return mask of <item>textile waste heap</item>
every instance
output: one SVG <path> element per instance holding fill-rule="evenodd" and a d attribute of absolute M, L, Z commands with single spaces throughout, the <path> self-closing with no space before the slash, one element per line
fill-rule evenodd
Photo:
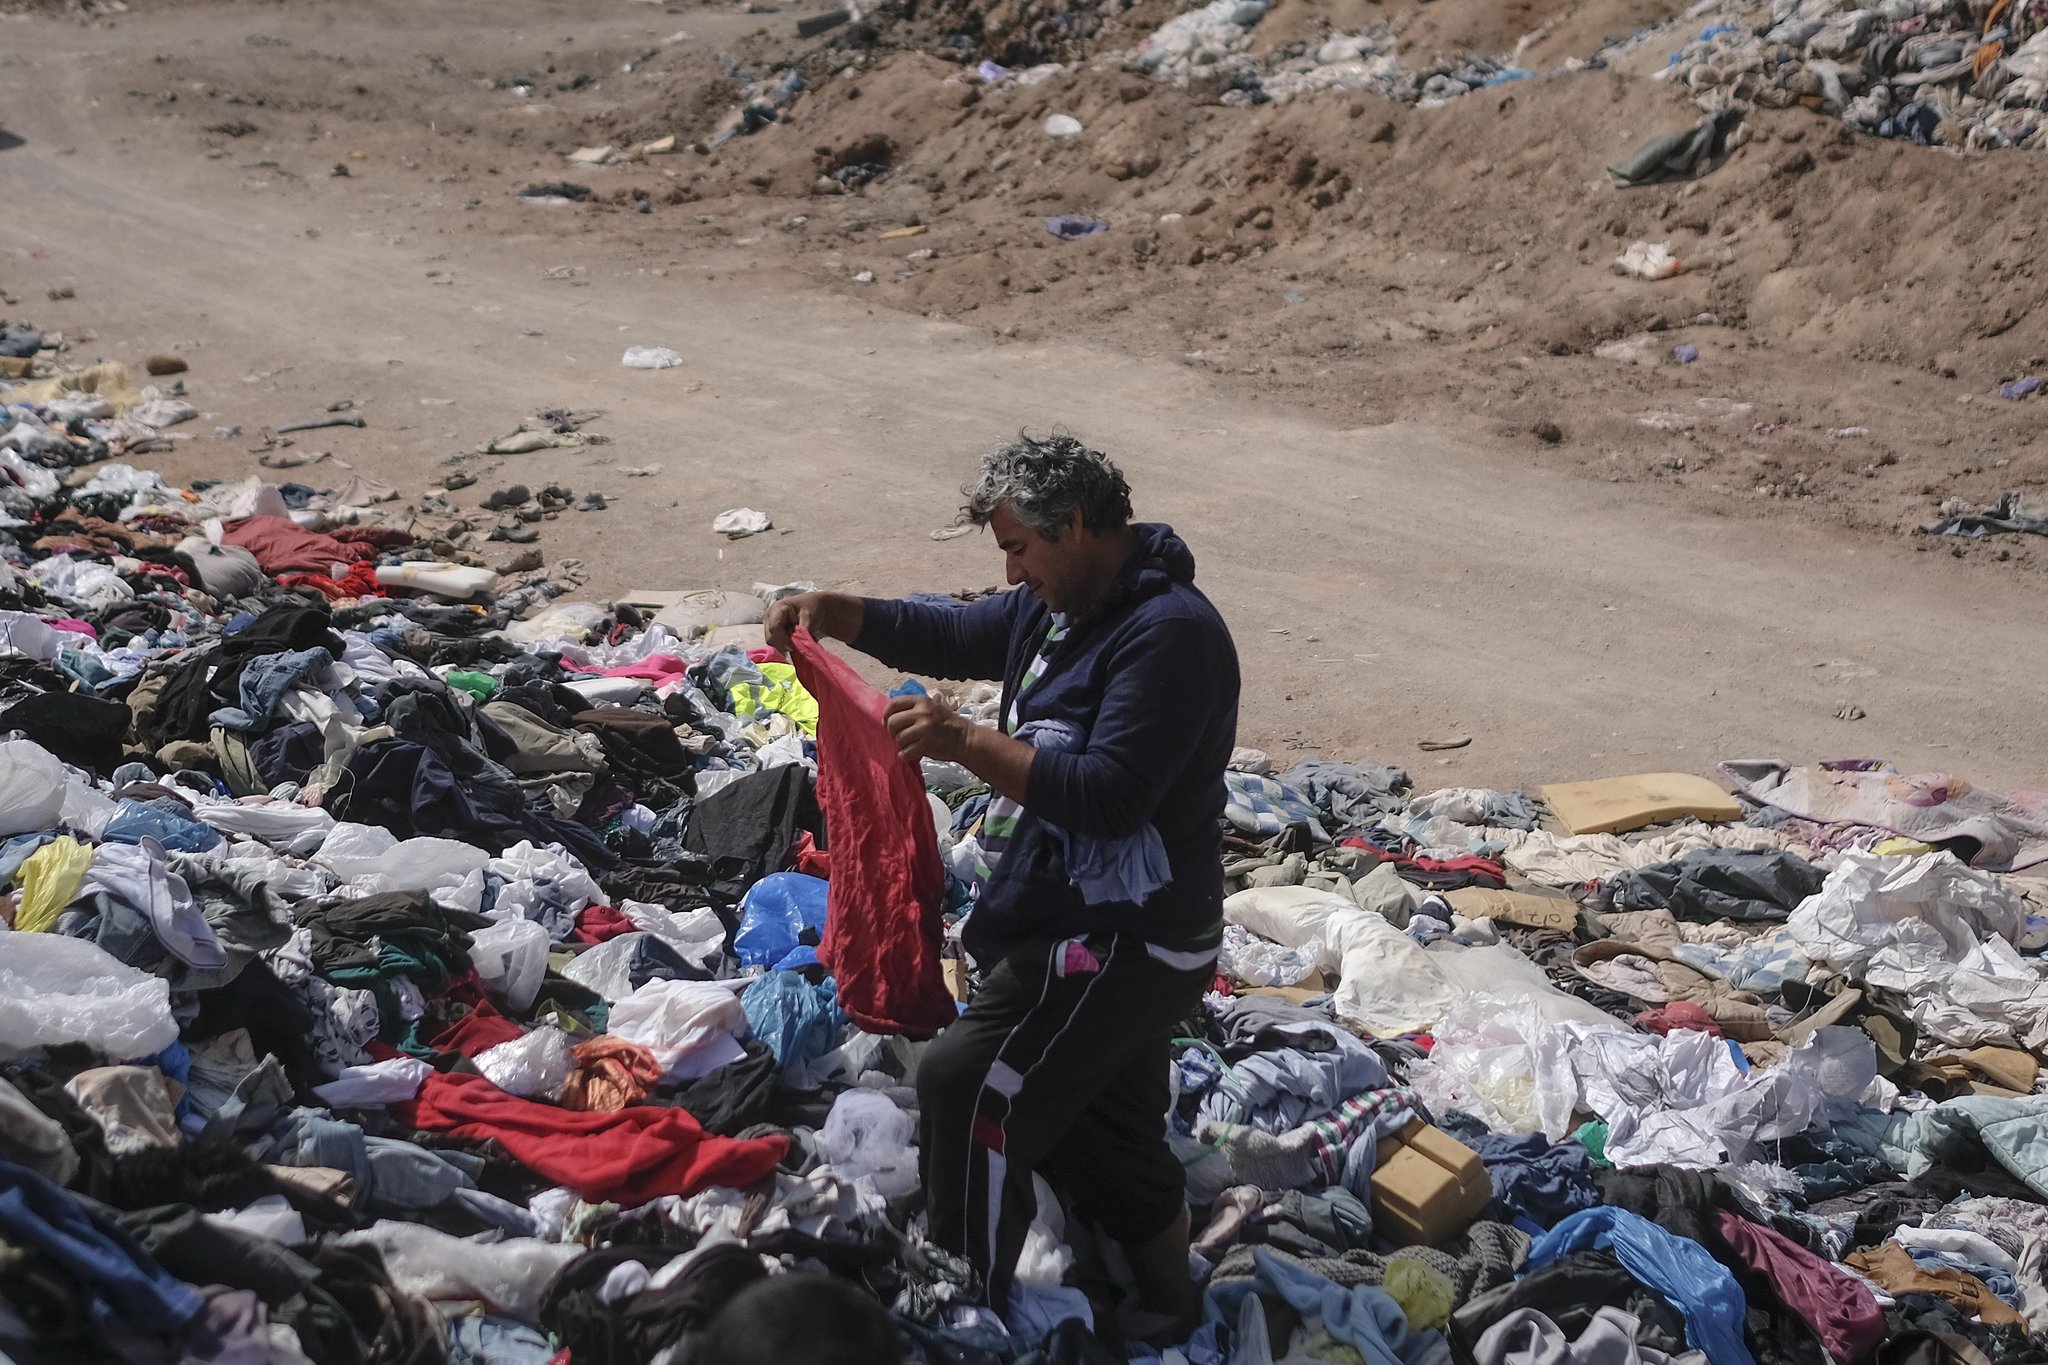
<path fill-rule="evenodd" d="M 782 588 L 710 597 L 725 622 L 559 598 L 564 585 L 531 572 L 463 603 L 393 586 L 442 550 L 394 517 L 257 483 L 179 489 L 117 458 L 154 436 L 76 380 L 0 397 L 0 889 L 0 1350 L 17 1361 L 630 1362 L 682 1360 L 716 1308 L 745 1282 L 792 1269 L 837 1275 L 873 1294 L 901 1325 L 906 1356 L 941 1365 L 1114 1361 L 1151 1353 L 1116 1330 L 1127 1271 L 1046 1185 L 1010 1302 L 992 1311 L 962 1264 L 921 1237 L 912 1085 L 924 1036 L 949 1018 L 964 881 L 989 793 L 962 769 L 926 764 L 922 784 L 835 730 L 877 703 L 827 657 L 782 661 L 749 623 Z M 1185 1163 L 1206 1314 L 1173 1365 L 1453 1361 L 2048 1362 L 2048 1098 L 2037 1093 L 2048 1025 L 2040 871 L 2048 862 L 2048 799 L 1862 764 L 1731 763 L 1698 817 L 1666 810 L 1563 834 L 1564 795 L 1414 790 L 1398 768 L 1241 752 L 1229 777 L 1227 937 L 1214 990 L 1177 1042 L 1168 1130 Z M 951 698 L 986 719 L 992 688 Z"/>

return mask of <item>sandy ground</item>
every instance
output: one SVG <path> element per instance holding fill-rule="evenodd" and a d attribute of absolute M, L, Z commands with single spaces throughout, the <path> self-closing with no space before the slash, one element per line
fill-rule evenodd
<path fill-rule="evenodd" d="M 769 22 L 727 7 L 368 1 L 345 5 L 186 4 L 87 23 L 50 15 L 0 19 L 0 124 L 24 141 L 0 154 L 0 284 L 7 314 L 67 332 L 79 360 L 178 351 L 203 418 L 160 467 L 174 480 L 255 472 L 251 437 L 215 438 L 215 425 L 272 426 L 354 398 L 369 426 L 310 434 L 300 445 L 417 491 L 441 478 L 446 463 L 545 407 L 600 408 L 604 446 L 468 463 L 486 476 L 461 502 L 513 481 L 603 490 L 612 508 L 546 523 L 541 544 L 551 560 L 582 559 L 594 593 L 807 579 L 874 594 L 987 586 L 1001 567 L 984 537 L 934 541 L 976 451 L 1020 427 L 1063 424 L 1117 454 L 1133 478 L 1141 516 L 1172 521 L 1191 543 L 1244 656 L 1243 742 L 1405 763 L 1422 786 L 1555 780 L 1665 768 L 1708 772 L 1720 758 L 1880 756 L 1995 783 L 2039 785 L 2048 774 L 2039 571 L 1980 549 L 1960 559 L 1863 518 L 1788 514 L 1781 504 L 1600 472 L 1605 457 L 1545 458 L 1512 421 L 1418 400 L 1347 419 L 1300 362 L 1259 350 L 1268 385 L 1117 338 L 1116 330 L 1040 308 L 1024 326 L 848 286 L 855 255 L 788 224 L 806 206 L 759 196 L 598 210 L 518 202 L 518 185 L 564 174 L 558 112 L 525 113 L 477 72 L 609 72 L 682 29 L 697 59 Z M 1603 382 L 1576 390 L 1534 374 L 1523 379 L 1573 429 L 1635 421 Z M 1159 274 L 1149 284 L 1216 332 L 1240 325 L 1223 285 Z M 1516 349 L 1441 356 L 1431 383 L 1452 390 L 1516 365 Z M 768 512 L 777 531 L 730 544 L 708 531 L 714 513 L 741 504 Z M 677 76 L 668 120 L 703 123 L 731 97 Z M 622 369 L 622 348 L 672 345 L 687 364 L 655 374 Z M 653 164 L 575 178 L 629 175 L 656 191 L 689 181 Z M 1392 334 L 1413 309 L 1397 297 L 1357 321 Z M 845 239 L 860 199 L 812 200 Z M 1470 735 L 1470 748 L 1424 754 L 1417 741 Z M 2008 408 L 2013 450 L 2037 446 Z M 331 464 L 298 473 L 316 484 L 346 477 Z"/>

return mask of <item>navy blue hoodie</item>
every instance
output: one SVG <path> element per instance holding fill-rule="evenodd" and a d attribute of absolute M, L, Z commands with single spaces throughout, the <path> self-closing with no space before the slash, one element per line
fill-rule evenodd
<path fill-rule="evenodd" d="M 1086 740 L 1076 752 L 1036 751 L 1019 826 L 964 930 L 964 945 L 979 963 L 991 964 L 1020 941 L 1118 931 L 1172 951 L 1206 950 L 1220 941 L 1222 888 L 1220 832 L 1227 764 L 1234 746 L 1240 683 L 1235 645 L 1217 610 L 1194 585 L 1194 556 L 1168 526 L 1139 524 L 1137 551 L 1097 604 L 1076 621 L 1019 707 L 1019 724 L 1056 718 L 1079 726 Z M 1003 679 L 1002 713 L 1007 715 L 1020 679 L 1045 640 L 1052 614 L 1034 593 L 1022 588 L 961 607 L 867 598 L 858 649 L 901 671 L 946 679 Z M 1149 822 L 1157 829 L 1171 863 L 1171 882 L 1140 903 L 1087 904 L 1069 880 L 1058 844 L 1039 823 L 1108 839 L 1133 834 Z"/>

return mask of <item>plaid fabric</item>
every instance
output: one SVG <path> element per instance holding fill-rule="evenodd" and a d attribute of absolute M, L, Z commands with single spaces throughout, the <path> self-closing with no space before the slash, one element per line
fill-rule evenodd
<path fill-rule="evenodd" d="M 996 794 L 985 812 L 978 841 L 979 851 L 975 868 L 977 885 L 985 885 L 1000 861 L 1015 833 L 1023 811 L 1022 804 Z M 1049 667 L 1049 655 L 1068 633 L 1068 622 L 1064 616 L 1056 614 L 1041 646 L 1022 676 L 1003 721 L 1003 732 L 1014 735 L 1020 727 L 1020 709 L 1022 698 L 1042 677 Z"/>
<path fill-rule="evenodd" d="M 1323 1115 L 1306 1123 L 1308 1153 L 1325 1185 L 1341 1184 L 1351 1147 L 1369 1132 L 1377 1139 L 1405 1125 L 1418 1104 L 1414 1092 L 1406 1087 L 1389 1087 L 1360 1093 Z"/>
<path fill-rule="evenodd" d="M 1269 777 L 1232 770 L 1226 773 L 1227 791 L 1226 816 L 1232 826 L 1245 833 L 1270 837 L 1295 824 L 1308 824 L 1314 839 L 1326 842 L 1329 837 L 1320 821 L 1318 811 L 1303 793 Z"/>

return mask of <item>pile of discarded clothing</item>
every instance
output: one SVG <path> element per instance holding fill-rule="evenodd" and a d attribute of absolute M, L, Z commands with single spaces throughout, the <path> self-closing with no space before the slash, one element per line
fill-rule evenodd
<path fill-rule="evenodd" d="M 100 411 L 74 374 L 0 404 L 0 1351 L 16 1361 L 641 1362 L 684 1360 L 734 1293 L 781 1272 L 827 1273 L 876 1297 L 928 1365 L 1103 1362 L 1157 1352 L 1120 1334 L 1128 1267 L 1047 1185 L 1003 1311 L 985 1306 L 968 1265 L 922 1238 L 913 1086 L 921 1050 L 972 987 L 954 946 L 989 790 L 956 766 L 895 761 L 872 687 L 807 641 L 787 660 L 764 645 L 760 618 L 787 585 L 576 602 L 560 579 L 484 572 L 413 509 L 248 483 L 177 489 L 123 457 L 125 396 Z M 1399 768 L 1312 759 L 1284 769 L 1244 749 L 1228 774 L 1226 934 L 1213 991 L 1175 1043 L 1166 1130 L 1185 1164 L 1205 1320 L 1167 1356 L 1181 1362 L 2048 1361 L 2048 1098 L 2036 1094 L 2048 1023 L 2042 884 L 2026 872 L 2048 866 L 2048 799 L 1867 764 L 1730 764 L 1720 784 L 1669 774 L 1514 792 L 1413 789 Z M 984 719 L 996 694 L 983 685 L 948 699 Z"/>
<path fill-rule="evenodd" d="M 1844 8 L 1828 0 L 1775 0 L 1766 8 L 1729 4 L 1711 12 L 1710 23 L 1672 55 L 1665 76 L 1684 82 L 1709 111 L 1733 102 L 1778 107 L 1796 105 L 1837 116 L 1854 129 L 1884 137 L 1950 148 L 2042 147 L 2048 117 L 2048 32 L 2039 6 L 2001 3 L 1973 6 L 1938 0 L 1899 0 L 1869 8 Z"/>
<path fill-rule="evenodd" d="M 1214 89 L 1221 104 L 1244 107 L 1325 91 L 1369 91 L 1396 101 L 1434 107 L 1479 88 L 1528 77 L 1532 73 L 1472 52 L 1418 70 L 1402 62 L 1393 33 L 1382 23 L 1357 33 L 1332 32 L 1317 41 L 1289 43 L 1262 57 L 1251 54 L 1251 32 L 1268 12 L 1268 0 L 1215 0 L 1174 17 L 1141 42 L 1127 59 L 1130 65 L 1165 83 Z"/>

